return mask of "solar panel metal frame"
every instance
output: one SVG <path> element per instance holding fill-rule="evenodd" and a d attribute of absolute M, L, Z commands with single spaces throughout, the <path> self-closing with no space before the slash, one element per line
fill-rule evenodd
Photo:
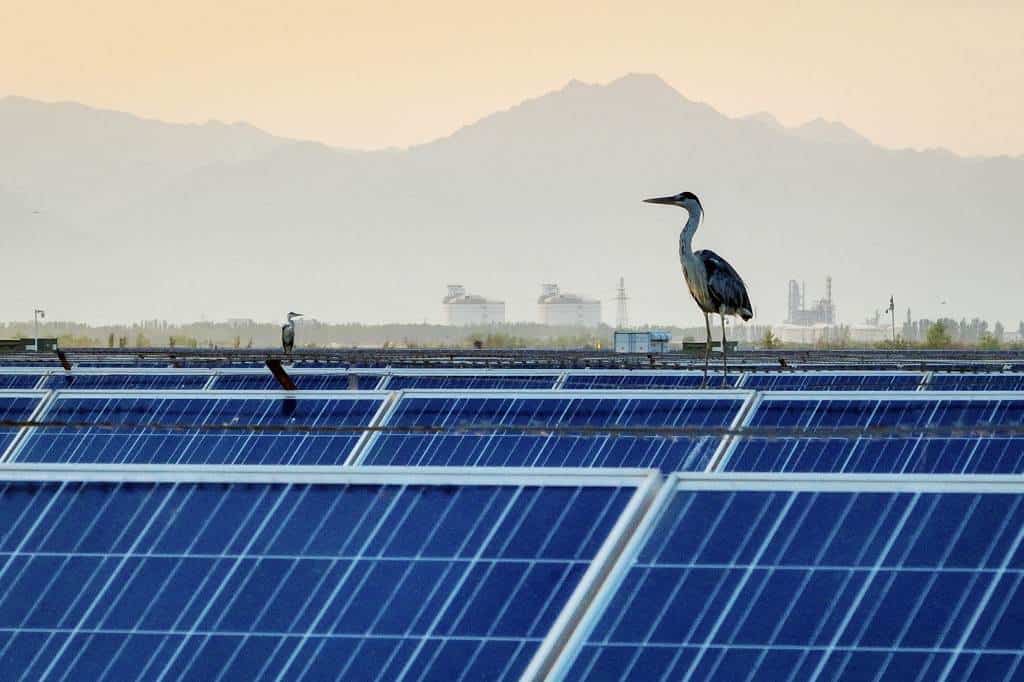
<path fill-rule="evenodd" d="M 518 391 L 555 390 L 564 382 L 565 371 L 560 369 L 533 369 L 511 368 L 506 369 L 459 367 L 455 368 L 391 368 L 380 370 L 383 374 L 383 381 L 378 385 L 378 390 L 395 390 L 389 388 L 392 377 L 435 377 L 472 377 L 476 376 L 487 377 L 515 377 L 550 376 L 554 379 L 552 387 L 543 389 L 512 389 Z M 401 391 L 417 390 L 421 391 L 434 390 L 455 391 L 496 390 L 500 389 L 397 389 Z"/>
<path fill-rule="evenodd" d="M 703 371 L 698 369 L 674 370 L 663 370 L 641 369 L 633 370 L 611 369 L 583 369 L 581 370 L 565 370 L 563 379 L 559 388 L 567 383 L 571 377 L 578 376 L 608 377 L 627 376 L 681 376 L 699 378 L 703 378 Z M 738 378 L 735 385 L 727 389 L 711 389 L 715 390 L 736 390 L 744 388 L 746 371 L 740 369 L 729 373 L 730 377 L 734 376 Z M 571 391 L 631 391 L 639 390 L 634 388 L 614 389 L 604 387 L 593 389 L 572 388 L 564 390 Z M 674 389 L 667 387 L 659 387 L 654 389 L 642 389 L 655 391 L 676 390 L 690 391 L 697 389 L 689 387 Z M 724 373 L 712 367 L 708 373 L 708 377 L 722 377 Z"/>
<path fill-rule="evenodd" d="M 375 425 L 379 427 L 387 427 L 398 406 L 405 397 L 450 399 L 462 397 L 505 399 L 527 398 L 538 399 L 548 398 L 569 400 L 576 399 L 613 399 L 617 400 L 640 399 L 741 399 L 740 409 L 727 427 L 731 430 L 738 428 L 756 400 L 757 393 L 740 389 L 722 390 L 642 390 L 638 391 L 616 390 L 575 390 L 547 389 L 506 391 L 490 389 L 468 389 L 459 391 L 445 390 L 403 390 L 392 392 L 385 410 Z M 363 464 L 366 455 L 380 436 L 382 431 L 375 431 L 360 441 L 359 446 L 352 450 L 356 456 L 346 463 L 352 466 L 370 466 Z M 714 465 L 723 455 L 731 437 L 722 437 L 710 457 L 707 471 L 714 471 Z M 512 467 L 516 469 L 532 469 L 529 467 Z"/>
<path fill-rule="evenodd" d="M 471 467 L 376 467 L 340 468 L 335 466 L 187 465 L 90 465 L 0 463 L 0 481 L 51 482 L 286 484 L 355 485 L 464 485 L 561 487 L 635 487 L 633 494 L 533 656 L 521 679 L 540 679 L 554 664 L 567 643 L 592 610 L 593 602 L 608 583 L 608 578 L 621 562 L 621 558 L 649 517 L 652 505 L 664 492 L 661 473 L 653 469 L 542 468 L 510 470 L 505 468 Z"/>
<path fill-rule="evenodd" d="M 52 398 L 53 391 L 47 390 L 8 390 L 1 392 L 0 397 L 17 398 L 40 398 L 39 402 L 29 417 L 29 421 L 37 421 L 44 411 Z M 6 462 L 8 457 L 13 454 L 27 435 L 30 426 L 20 426 L 10 444 L 5 448 L 0 450 L 0 463 Z"/>
<path fill-rule="evenodd" d="M 1017 475 L 972 475 L 950 474 L 924 475 L 858 474 L 820 474 L 706 473 L 676 472 L 667 477 L 620 555 L 618 560 L 556 658 L 546 679 L 557 681 L 565 678 L 587 638 L 600 621 L 612 599 L 672 498 L 678 491 L 761 491 L 878 492 L 935 493 L 956 492 L 1024 494 L 1024 477 Z"/>
<path fill-rule="evenodd" d="M 794 376 L 849 376 L 853 377 L 870 376 L 913 376 L 918 377 L 918 384 L 915 390 L 922 391 L 928 379 L 928 373 L 914 370 L 887 370 L 883 369 L 869 370 L 845 370 L 811 369 L 800 368 L 765 372 L 754 372 L 744 371 L 742 387 L 759 392 L 786 390 L 788 389 L 764 389 L 748 386 L 749 379 L 756 376 L 775 376 L 779 375 Z M 841 393 L 860 392 L 860 388 L 849 391 L 827 391 L 831 393 Z M 889 392 L 900 392 L 898 391 L 885 391 Z"/>
<path fill-rule="evenodd" d="M 922 386 L 922 390 L 932 393 L 936 393 L 944 390 L 949 391 L 952 389 L 943 389 L 933 390 L 930 388 L 933 380 L 937 377 L 960 377 L 964 378 L 981 377 L 995 377 L 997 376 L 1018 378 L 1024 385 L 1024 372 L 1014 371 L 1007 372 L 929 372 L 927 384 Z M 957 389 L 958 392 L 967 393 L 987 392 L 985 389 L 977 391 L 971 389 Z M 1014 391 L 1013 392 L 1020 393 L 1020 391 Z"/>
<path fill-rule="evenodd" d="M 751 422 L 760 406 L 767 400 L 813 401 L 832 400 L 875 400 L 880 402 L 894 399 L 915 401 L 934 402 L 941 400 L 1024 400 L 1024 393 L 1016 391 L 930 391 L 918 389 L 914 391 L 752 391 L 754 397 L 749 403 L 743 418 L 732 428 L 741 429 L 751 426 Z M 726 464 L 744 435 L 733 435 L 723 439 L 723 445 L 718 454 L 721 456 L 713 460 L 708 470 L 725 474 L 722 469 Z M 828 474 L 833 476 L 854 474 Z M 801 438 L 805 436 L 794 436 L 790 438 Z M 805 437 L 812 437 L 811 433 Z"/>
<path fill-rule="evenodd" d="M 54 370 L 50 368 L 26 367 L 4 367 L 0 369 L 0 375 L 36 376 L 37 380 L 34 386 L 30 388 L 8 389 L 2 389 L 3 394 L 7 394 L 14 391 L 45 390 L 39 388 L 45 380 Z"/>
<path fill-rule="evenodd" d="M 365 428 L 369 429 L 379 424 L 391 401 L 391 393 L 380 391 L 223 391 L 205 389 L 203 390 L 159 390 L 147 391 L 125 390 L 116 391 L 72 390 L 52 390 L 41 392 L 45 397 L 32 418 L 37 421 L 44 420 L 51 406 L 61 398 L 84 398 L 95 399 L 126 398 L 153 399 L 159 398 L 201 400 L 256 400 L 279 399 L 314 400 L 343 399 L 353 400 L 362 399 L 374 399 L 382 401 Z M 23 427 L 22 431 L 0 459 L 0 465 L 8 464 L 22 466 L 31 463 L 18 463 L 13 460 L 21 451 L 30 435 L 29 428 Z M 331 467 L 350 467 L 371 433 L 362 431 L 344 462 Z M 123 464 L 110 466 L 124 466 L 141 467 L 158 465 Z M 193 467 L 203 465 L 179 465 Z M 101 466 L 97 465 L 77 465 L 82 466 Z M 232 465 L 237 466 L 255 466 L 251 465 Z M 43 466 L 39 463 L 32 466 Z"/>
<path fill-rule="evenodd" d="M 47 371 L 46 375 L 37 386 L 42 386 L 50 377 L 69 376 L 148 376 L 152 375 L 161 376 L 203 376 L 208 377 L 203 389 L 181 389 L 186 391 L 209 390 L 212 384 L 214 374 L 213 370 L 206 368 L 174 368 L 162 367 L 158 368 L 140 367 L 112 367 L 108 368 L 96 367 L 86 367 L 80 368 L 75 364 L 70 372 L 59 369 Z M 154 390 L 142 389 L 113 389 L 117 390 L 128 390 L 149 393 L 155 393 L 161 391 L 169 391 L 178 389 L 158 389 Z M 94 392 L 108 391 L 111 389 L 79 389 Z M 78 390 L 72 388 L 68 389 L 50 388 L 49 390 L 59 391 Z"/>
<path fill-rule="evenodd" d="M 320 376 L 324 375 L 341 376 L 355 375 L 362 376 L 376 376 L 378 380 L 377 384 L 371 391 L 383 391 L 382 381 L 386 375 L 387 370 L 379 368 L 326 368 L 306 367 L 296 368 L 285 366 L 284 368 L 288 375 L 293 377 L 305 375 L 311 375 Z M 224 376 L 265 376 L 273 379 L 273 375 L 267 367 L 250 367 L 246 368 L 236 368 L 210 369 L 211 378 L 204 390 L 213 391 L 223 390 L 247 394 L 267 389 L 217 389 L 216 384 L 219 377 Z M 325 393 L 333 391 L 311 391 L 318 393 Z"/>

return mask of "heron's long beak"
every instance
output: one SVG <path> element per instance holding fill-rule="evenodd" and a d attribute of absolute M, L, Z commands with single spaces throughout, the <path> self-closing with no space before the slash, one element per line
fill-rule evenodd
<path fill-rule="evenodd" d="M 665 196 L 667 197 L 650 198 L 642 200 L 646 203 L 659 204 L 675 204 L 675 196 Z"/>

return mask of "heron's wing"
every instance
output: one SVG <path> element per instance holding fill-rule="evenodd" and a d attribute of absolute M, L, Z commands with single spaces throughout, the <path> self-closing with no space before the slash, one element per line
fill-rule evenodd
<path fill-rule="evenodd" d="M 723 304 L 741 312 L 742 317 L 748 320 L 748 316 L 742 315 L 742 311 L 746 311 L 752 314 L 752 306 L 744 283 L 741 277 L 733 267 L 723 258 L 711 250 L 700 250 L 695 254 L 701 259 L 706 269 L 708 281 L 708 287 L 713 297 Z"/>

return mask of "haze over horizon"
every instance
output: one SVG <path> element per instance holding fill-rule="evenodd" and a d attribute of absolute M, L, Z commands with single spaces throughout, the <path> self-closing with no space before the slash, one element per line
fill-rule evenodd
<path fill-rule="evenodd" d="M 576 81 L 475 122 L 446 137 L 405 150 L 355 152 L 276 137 L 247 125 L 176 125 L 70 104 L 47 104 L 21 98 L 0 98 L 0 222 L 5 229 L 6 266 L 0 274 L 0 318 L 19 319 L 39 305 L 56 318 L 95 322 L 245 318 L 270 320 L 295 307 L 327 321 L 415 321 L 438 318 L 444 284 L 461 281 L 473 292 L 507 300 L 512 320 L 534 320 L 539 282 L 558 281 L 564 289 L 605 299 L 605 321 L 612 321 L 614 282 L 626 276 L 633 321 L 696 327 L 702 320 L 685 292 L 675 252 L 682 211 L 640 204 L 642 197 L 688 189 L 699 193 L 709 214 L 695 246 L 715 248 L 736 266 L 750 285 L 759 324 L 780 322 L 785 314 L 785 284 L 790 277 L 809 282 L 808 299 L 817 298 L 825 275 L 833 275 L 840 320 L 858 323 L 896 294 L 901 318 L 907 306 L 919 317 L 981 317 L 1013 327 L 1024 314 L 1015 293 L 1022 283 L 1014 248 L 986 249 L 984 259 L 970 257 L 977 249 L 1019 239 L 1019 190 L 1024 158 L 962 158 L 944 151 L 893 151 L 880 148 L 846 126 L 819 122 L 787 129 L 768 116 L 730 118 L 678 92 L 657 76 L 636 74 L 599 86 Z M 965 257 L 978 271 L 964 271 Z"/>

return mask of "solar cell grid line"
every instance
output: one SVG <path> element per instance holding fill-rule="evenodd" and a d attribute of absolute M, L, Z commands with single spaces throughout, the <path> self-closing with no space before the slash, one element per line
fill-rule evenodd
<path fill-rule="evenodd" d="M 649 467 L 664 471 L 705 469 L 717 455 L 724 439 L 717 435 L 602 433 L 601 428 L 650 429 L 679 426 L 724 428 L 736 425 L 744 405 L 753 397 L 744 391 L 642 391 L 636 392 L 554 391 L 468 391 L 456 394 L 443 391 L 402 391 L 381 419 L 381 430 L 370 435 L 355 463 L 380 466 Z M 439 432 L 413 432 L 417 429 Z"/>
<path fill-rule="evenodd" d="M 703 379 L 702 371 L 684 370 L 624 370 L 620 371 L 610 370 L 582 370 L 567 372 L 562 388 L 566 390 L 647 390 L 696 389 L 701 387 Z M 709 388 L 743 388 L 741 373 L 730 373 L 729 385 L 725 387 L 723 374 L 719 372 L 709 372 Z"/>
<path fill-rule="evenodd" d="M 152 391 L 140 392 L 57 391 L 38 418 L 44 425 L 32 427 L 11 451 L 9 461 L 135 464 L 244 464 L 347 465 L 353 452 L 367 433 L 360 428 L 372 426 L 382 413 L 387 394 L 375 392 L 278 392 Z"/>
<path fill-rule="evenodd" d="M 129 371 L 110 371 L 106 372 L 91 370 L 82 371 L 74 370 L 70 372 L 51 372 L 42 383 L 42 388 L 54 390 L 70 389 L 77 390 L 201 390 L 209 383 L 210 372 L 201 370 Z"/>
<path fill-rule="evenodd" d="M 799 475 L 677 474 L 670 477 L 560 655 L 548 680 L 729 680 L 878 679 L 1018 680 L 1024 655 L 1024 635 L 1018 627 L 1024 616 L 1024 480 L 1017 476 L 816 476 Z"/>
<path fill-rule="evenodd" d="M 0 666 L 31 680 L 240 679 L 351 679 L 357 676 L 407 680 L 474 679 L 540 679 L 533 671 L 547 671 L 617 559 L 661 483 L 653 470 L 539 470 L 515 473 L 491 469 L 340 469 L 325 467 L 228 467 L 0 465 L 0 514 L 9 529 L 0 539 Z"/>
<path fill-rule="evenodd" d="M 46 374 L 44 371 L 26 372 L 8 371 L 2 371 L 0 374 L 0 390 L 31 390 L 38 389 Z"/>
<path fill-rule="evenodd" d="M 381 380 L 380 374 L 358 374 L 347 371 L 313 370 L 286 369 L 300 391 L 340 391 L 351 390 L 352 376 L 360 391 L 376 390 Z M 217 372 L 210 387 L 213 390 L 257 391 L 277 390 L 282 387 L 268 370 L 255 371 L 223 371 Z"/>
<path fill-rule="evenodd" d="M 715 470 L 738 472 L 892 473 L 907 474 L 989 474 L 1024 473 L 1024 439 L 1020 435 L 983 433 L 982 428 L 1024 427 L 1024 395 L 1012 392 L 955 392 L 919 391 L 911 392 L 765 392 L 756 395 L 739 429 L 764 430 L 768 433 L 736 436 L 729 441 Z M 772 435 L 773 427 L 791 431 L 783 435 Z M 803 430 L 806 435 L 791 435 L 792 429 Z M 941 431 L 932 435 L 925 431 L 929 428 Z"/>
<path fill-rule="evenodd" d="M 46 391 L 11 391 L 0 392 L 0 421 L 8 423 L 15 423 L 26 422 L 36 418 L 49 395 Z M 24 436 L 25 428 L 17 426 L 0 426 L 0 462 L 5 461 Z"/>
<path fill-rule="evenodd" d="M 876 372 L 793 371 L 792 372 L 746 373 L 743 388 L 754 390 L 795 390 L 834 391 L 888 390 L 917 390 L 924 379 L 924 372 Z"/>
<path fill-rule="evenodd" d="M 935 372 L 932 377 L 926 390 L 985 391 L 1024 391 L 1024 373 L 947 373 Z"/>
<path fill-rule="evenodd" d="M 539 374 L 508 374 L 495 372 L 468 374 L 435 373 L 406 374 L 397 372 L 390 375 L 384 387 L 388 391 L 405 390 L 513 390 L 539 389 L 544 390 L 554 389 L 559 377 L 557 373 Z"/>

